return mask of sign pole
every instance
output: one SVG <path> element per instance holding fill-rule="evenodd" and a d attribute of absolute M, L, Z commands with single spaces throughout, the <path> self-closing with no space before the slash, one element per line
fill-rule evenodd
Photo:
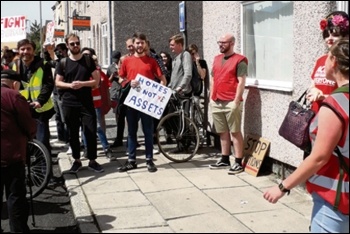
<path fill-rule="evenodd" d="M 180 32 L 184 33 L 183 34 L 184 40 L 184 46 L 186 49 L 187 45 L 187 34 L 186 29 L 187 25 L 186 14 L 186 1 L 183 1 L 179 3 L 179 26 Z"/>
<path fill-rule="evenodd" d="M 39 1 L 40 17 L 40 56 L 41 58 L 45 57 L 43 55 L 43 31 L 42 16 L 42 1 Z"/>

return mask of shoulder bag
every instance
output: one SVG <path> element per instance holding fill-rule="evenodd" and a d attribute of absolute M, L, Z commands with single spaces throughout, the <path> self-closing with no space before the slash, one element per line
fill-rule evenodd
<path fill-rule="evenodd" d="M 281 136 L 296 146 L 305 151 L 309 151 L 311 148 L 311 141 L 309 135 L 309 126 L 312 119 L 315 115 L 314 111 L 310 109 L 310 104 L 306 105 L 306 97 L 307 89 L 299 98 L 297 101 L 290 102 L 287 113 L 280 127 L 279 131 L 279 135 Z"/>

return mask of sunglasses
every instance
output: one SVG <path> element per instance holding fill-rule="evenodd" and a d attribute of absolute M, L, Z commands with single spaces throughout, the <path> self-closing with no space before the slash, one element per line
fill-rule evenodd
<path fill-rule="evenodd" d="M 77 42 L 72 42 L 68 44 L 71 46 L 80 46 L 80 42 L 78 40 Z"/>
<path fill-rule="evenodd" d="M 223 44 L 227 44 L 231 42 L 229 41 L 217 41 L 217 42 L 218 45 Z"/>

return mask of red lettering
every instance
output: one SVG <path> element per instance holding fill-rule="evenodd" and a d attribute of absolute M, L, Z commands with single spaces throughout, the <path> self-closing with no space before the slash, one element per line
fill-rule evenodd
<path fill-rule="evenodd" d="M 26 17 L 24 16 L 17 16 L 15 17 L 7 17 L 1 18 L 1 22 L 2 28 L 6 29 L 9 28 L 25 28 L 26 26 Z"/>

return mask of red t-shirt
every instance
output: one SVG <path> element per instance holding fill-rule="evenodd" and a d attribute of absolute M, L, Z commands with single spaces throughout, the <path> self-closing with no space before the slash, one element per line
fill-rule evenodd
<path fill-rule="evenodd" d="M 314 81 L 315 87 L 322 91 L 324 95 L 328 95 L 332 93 L 337 87 L 337 85 L 335 81 L 330 80 L 326 78 L 325 69 L 325 62 L 327 58 L 328 55 L 324 55 L 318 59 L 315 66 L 312 74 L 311 77 Z M 317 113 L 319 110 L 322 100 L 314 102 L 313 102 L 312 106 L 312 110 L 313 110 Z"/>
<path fill-rule="evenodd" d="M 119 71 L 119 76 L 123 78 L 127 77 L 127 81 L 122 83 L 123 88 L 129 81 L 136 79 L 137 74 L 138 74 L 142 75 L 152 80 L 156 77 L 158 77 L 162 76 L 162 72 L 160 68 L 155 59 L 148 56 L 144 56 L 140 57 L 130 56 L 131 57 L 126 57 L 123 61 L 121 68 Z"/>

